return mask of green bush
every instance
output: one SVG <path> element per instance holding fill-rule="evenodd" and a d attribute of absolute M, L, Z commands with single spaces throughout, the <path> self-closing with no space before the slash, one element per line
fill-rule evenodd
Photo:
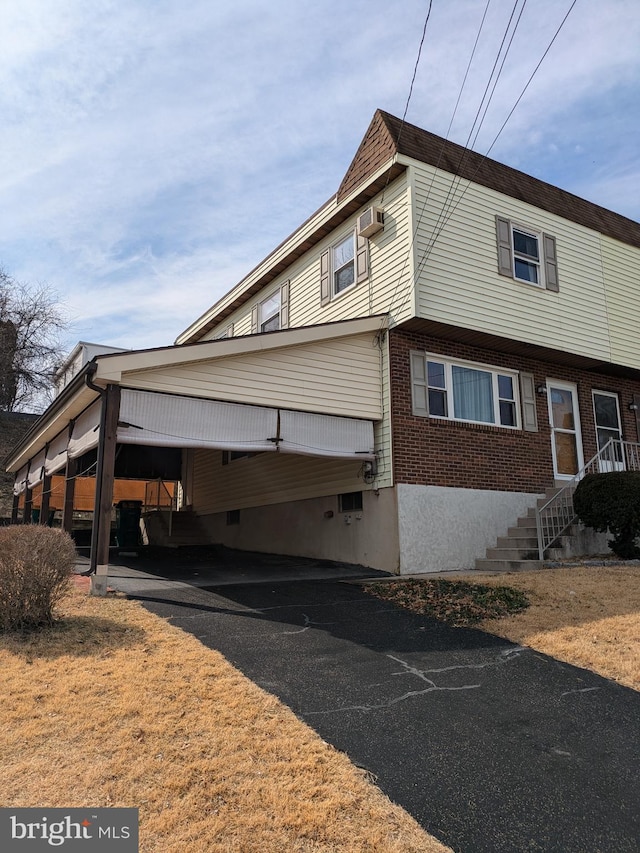
<path fill-rule="evenodd" d="M 54 608 L 66 591 L 74 566 L 76 554 L 74 545 L 68 534 L 44 526 L 26 525 L 0 528 L 0 631 L 32 629 L 52 624 Z"/>
<path fill-rule="evenodd" d="M 630 471 L 622 471 L 588 475 L 578 484 L 574 496 L 574 509 L 581 522 L 587 526 L 601 532 L 609 531 L 613 535 L 613 539 L 609 540 L 609 546 L 616 555 L 624 559 L 640 557 L 640 550 L 636 544 L 636 539 L 640 534 L 640 472 Z"/>

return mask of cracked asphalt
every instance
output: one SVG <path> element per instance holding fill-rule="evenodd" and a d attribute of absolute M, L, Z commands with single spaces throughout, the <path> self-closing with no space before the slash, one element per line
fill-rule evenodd
<path fill-rule="evenodd" d="M 459 853 L 503 853 L 541 851 L 548 853 L 636 853 L 640 848 L 638 749 L 640 729 L 640 694 L 596 675 L 479 631 L 450 628 L 433 620 L 408 613 L 366 594 L 358 583 L 329 580 L 212 587 L 160 582 L 127 592 L 148 608 L 216 649 L 257 684 L 278 697 L 325 739 L 371 773 L 378 786 L 394 801 L 403 806 L 426 830 Z"/>

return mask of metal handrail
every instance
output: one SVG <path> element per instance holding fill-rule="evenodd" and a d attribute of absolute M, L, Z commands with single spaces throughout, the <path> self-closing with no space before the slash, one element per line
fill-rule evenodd
<path fill-rule="evenodd" d="M 539 559 L 543 560 L 545 551 L 577 518 L 573 505 L 573 495 L 578 484 L 587 474 L 602 473 L 605 465 L 618 466 L 623 470 L 640 470 L 640 444 L 611 438 L 584 466 L 569 482 L 545 503 L 536 509 L 536 519 Z"/>
<path fill-rule="evenodd" d="M 168 525 L 168 534 L 171 538 L 172 532 L 173 513 L 175 508 L 176 495 L 174 487 L 174 494 L 172 495 L 162 478 L 157 479 L 146 482 L 145 489 L 145 510 L 154 509 L 159 512 L 168 508 L 169 512 Z M 155 487 L 155 501 L 150 493 Z"/>

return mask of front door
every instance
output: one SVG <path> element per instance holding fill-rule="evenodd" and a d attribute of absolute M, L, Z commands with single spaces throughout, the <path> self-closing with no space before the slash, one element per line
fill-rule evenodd
<path fill-rule="evenodd" d="M 601 473 L 620 470 L 624 470 L 624 465 L 621 442 L 622 436 L 618 396 L 613 393 L 593 390 L 594 415 L 598 450 L 602 450 L 610 440 L 614 439 L 616 443 L 610 447 L 606 455 L 607 459 L 600 459 L 599 468 Z"/>
<path fill-rule="evenodd" d="M 555 478 L 569 480 L 582 469 L 584 463 L 582 449 L 580 422 L 577 398 L 577 388 L 575 384 L 551 380 L 547 380 L 547 386 L 551 432 L 552 452 Z"/>

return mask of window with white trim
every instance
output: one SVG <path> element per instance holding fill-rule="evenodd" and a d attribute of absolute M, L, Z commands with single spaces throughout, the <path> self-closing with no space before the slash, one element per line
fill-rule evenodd
<path fill-rule="evenodd" d="M 251 313 L 251 333 L 254 334 L 281 330 L 289 327 L 289 303 L 290 283 L 288 279 L 281 284 L 279 288 L 253 306 Z"/>
<path fill-rule="evenodd" d="M 554 292 L 558 292 L 558 269 L 555 237 L 534 228 L 530 228 L 496 215 L 496 230 L 498 254 L 498 271 L 501 275 Z"/>
<path fill-rule="evenodd" d="M 320 255 L 320 265 L 321 304 L 324 305 L 367 278 L 369 273 L 369 243 L 368 239 L 357 234 L 354 229 L 340 238 Z"/>
<path fill-rule="evenodd" d="M 280 328 L 280 307 L 281 303 L 280 294 L 280 290 L 277 291 L 260 303 L 258 307 L 259 313 L 259 332 L 275 331 Z"/>
<path fill-rule="evenodd" d="M 449 360 L 436 355 L 414 351 L 411 355 L 411 374 L 413 411 L 415 415 L 493 425 L 514 429 L 521 428 L 519 414 L 518 373 L 475 363 Z"/>

